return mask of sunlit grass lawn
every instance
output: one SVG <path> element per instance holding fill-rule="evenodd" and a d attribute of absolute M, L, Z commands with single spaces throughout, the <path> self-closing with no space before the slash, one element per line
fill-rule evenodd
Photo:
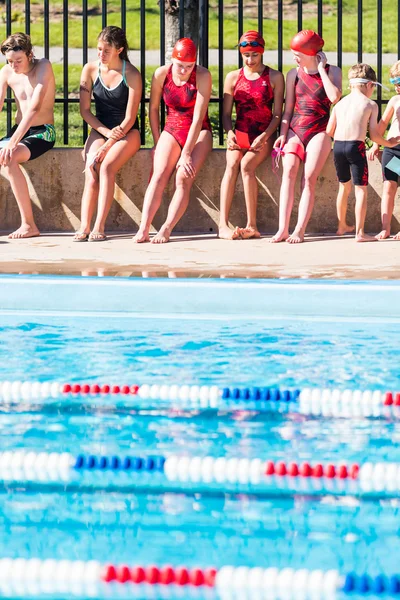
<path fill-rule="evenodd" d="M 377 0 L 363 0 L 363 51 L 374 53 L 377 49 Z M 397 52 L 398 35 L 397 22 L 397 2 L 389 1 L 383 3 L 383 52 Z M 343 51 L 357 51 L 357 0 L 343 0 Z M 159 45 L 160 18 L 157 0 L 146 0 L 146 49 L 157 49 Z M 330 4 L 324 1 L 324 7 L 329 8 L 323 19 L 323 32 L 327 50 L 334 51 L 337 47 L 337 0 Z M 127 29 L 129 42 L 133 49 L 139 49 L 140 31 L 140 0 L 127 0 Z M 56 15 L 53 11 L 50 26 L 50 45 L 61 46 L 63 41 L 62 4 L 58 1 L 49 0 L 52 10 L 59 9 Z M 101 3 L 95 0 L 89 0 L 90 16 L 88 20 L 89 46 L 94 47 L 96 43 L 96 36 L 102 28 Z M 233 48 L 237 44 L 238 32 L 237 15 L 234 10 L 230 13 L 224 10 L 224 30 L 223 39 L 225 48 Z M 82 16 L 71 10 L 68 19 L 69 30 L 67 43 L 71 47 L 82 47 Z M 277 49 L 277 14 L 273 18 L 264 18 L 263 25 L 267 49 Z M 285 18 L 283 29 L 284 48 L 288 48 L 290 39 L 297 31 L 297 11 L 294 3 L 291 19 Z M 209 39 L 211 48 L 218 48 L 218 13 L 214 7 L 217 3 L 213 0 L 210 12 L 210 28 Z M 107 24 L 121 25 L 120 0 L 108 0 Z M 36 15 L 31 25 L 31 34 L 36 45 L 43 45 L 43 18 Z M 23 9 L 14 8 L 13 13 L 15 20 L 12 25 L 13 32 L 24 29 L 25 23 Z M 245 8 L 244 29 L 257 29 L 257 19 L 246 16 L 250 12 Z M 303 18 L 303 28 L 317 29 L 316 9 L 315 16 Z M 5 38 L 5 22 L 0 23 L 0 35 Z M 33 0 L 32 5 L 43 5 L 37 0 Z M 311 2 L 304 2 L 304 6 L 310 6 Z M 17 7 L 24 5 L 16 3 Z"/>
<path fill-rule="evenodd" d="M 82 146 L 83 142 L 83 133 L 82 120 L 79 113 L 79 104 L 70 104 L 68 112 L 68 146 Z M 77 97 L 79 88 L 79 80 L 81 68 L 78 64 L 69 66 L 69 93 L 70 97 Z M 55 109 L 55 124 L 57 132 L 57 146 L 64 146 L 63 133 L 64 122 L 63 115 L 63 105 L 57 103 Z M 214 147 L 218 147 L 219 143 L 218 128 L 219 121 L 218 116 L 218 103 L 210 103 L 209 111 L 214 133 Z M 57 97 L 63 98 L 63 69 L 61 65 L 53 65 L 56 78 L 57 88 Z M 384 69 L 382 83 L 390 89 L 388 90 L 383 89 L 382 94 L 382 99 L 387 100 L 394 94 L 394 90 L 389 81 L 388 67 Z M 213 83 L 213 88 L 212 93 L 213 97 L 218 97 L 218 67 L 210 67 Z M 146 72 L 146 94 L 148 95 L 150 87 L 150 83 L 155 67 L 149 67 Z M 0 116 L 0 134 L 5 136 L 6 122 L 6 113 L 4 108 Z M 152 138 L 149 129 L 148 123 L 146 117 L 146 147 L 152 147 Z M 345 69 L 343 80 L 343 95 L 349 93 L 347 82 L 347 69 Z M 224 66 L 224 77 L 230 71 L 236 68 L 235 66 Z M 283 71 L 285 75 L 290 70 L 291 66 L 285 66 Z"/>

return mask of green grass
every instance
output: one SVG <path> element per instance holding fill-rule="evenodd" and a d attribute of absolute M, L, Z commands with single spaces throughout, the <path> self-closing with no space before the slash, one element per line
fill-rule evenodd
<path fill-rule="evenodd" d="M 68 114 L 68 131 L 69 137 L 67 146 L 72 147 L 80 147 L 83 143 L 83 137 L 82 120 L 79 113 L 79 104 L 70 104 Z M 70 97 L 77 97 L 79 89 L 79 81 L 81 69 L 80 65 L 71 65 L 69 68 L 69 93 Z M 57 132 L 57 139 L 56 146 L 60 147 L 64 147 L 63 132 L 63 104 L 55 104 L 55 124 Z M 209 112 L 214 134 L 214 148 L 219 146 L 218 126 L 219 122 L 218 113 L 219 108 L 217 103 L 210 103 Z M 59 98 L 63 98 L 63 69 L 61 65 L 53 65 L 56 81 L 56 93 Z M 387 100 L 394 94 L 394 90 L 389 81 L 389 75 L 387 67 L 383 73 L 382 83 L 387 86 L 389 90 L 382 89 L 382 99 Z M 213 82 L 212 97 L 218 97 L 218 67 L 210 67 Z M 0 132 L 1 136 L 5 134 L 6 124 L 6 113 L 4 109 L 0 115 Z M 150 67 L 146 73 L 146 94 L 149 95 L 151 78 L 155 67 Z M 147 115 L 146 118 L 146 147 L 152 147 L 152 140 Z M 347 84 L 347 69 L 345 69 L 343 75 L 343 94 L 345 95 L 349 92 Z M 224 66 L 224 78 L 227 73 L 235 68 L 235 66 Z M 284 67 L 283 71 L 285 75 L 290 70 L 291 66 L 289 65 Z"/>
<path fill-rule="evenodd" d="M 397 3 L 391 1 L 383 2 L 383 16 L 382 20 L 384 52 L 397 52 L 398 29 L 397 24 Z M 377 17 L 376 0 L 363 0 L 363 51 L 368 52 L 377 52 Z M 357 51 L 357 0 L 343 0 L 343 51 Z M 146 49 L 155 49 L 159 48 L 159 8 L 156 0 L 146 0 Z M 140 29 L 140 0 L 127 0 L 127 28 L 130 45 L 134 49 L 139 49 Z M 337 0 L 330 5 L 331 9 L 323 18 L 323 33 L 327 50 L 334 51 L 337 47 Z M 89 45 L 95 47 L 96 37 L 102 26 L 101 11 L 101 3 L 94 0 L 89 0 L 89 7 L 93 12 L 88 21 Z M 224 11 L 224 48 L 234 48 L 238 37 L 237 14 Z M 50 0 L 52 11 L 57 7 L 61 11 L 52 17 L 50 28 L 50 43 L 54 46 L 61 46 L 63 42 L 62 27 L 62 5 L 57 1 Z M 68 43 L 69 47 L 82 47 L 82 16 L 70 13 Z M 265 18 L 263 25 L 267 49 L 277 49 L 277 14 L 270 18 Z M 296 5 L 294 4 L 290 19 L 285 16 L 283 31 L 284 48 L 288 48 L 291 37 L 297 32 L 297 16 Z M 210 7 L 210 48 L 218 48 L 218 14 L 215 8 Z M 34 18 L 31 27 L 31 34 L 35 45 L 43 45 L 43 18 L 39 15 Z M 121 25 L 121 18 L 118 9 L 120 5 L 119 0 L 109 0 L 107 4 L 109 12 L 107 20 L 108 24 Z M 23 11 L 13 9 L 15 19 L 12 25 L 13 32 L 24 29 L 25 23 Z M 249 17 L 249 10 L 245 8 L 244 29 L 257 29 L 257 20 Z M 317 29 L 316 9 L 312 17 L 303 18 L 303 28 Z M 0 24 L 0 35 L 5 38 L 5 22 Z M 304 1 L 304 7 L 309 7 L 313 3 Z M 31 4 L 41 5 L 38 1 Z"/>

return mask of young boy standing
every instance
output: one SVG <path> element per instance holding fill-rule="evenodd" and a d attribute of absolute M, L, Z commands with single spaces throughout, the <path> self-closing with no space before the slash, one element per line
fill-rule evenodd
<path fill-rule="evenodd" d="M 21 227 L 9 235 L 10 238 L 26 238 L 40 235 L 34 220 L 27 183 L 19 164 L 39 157 L 53 147 L 55 142 L 54 115 L 55 81 L 51 63 L 46 59 L 36 59 L 33 55 L 30 37 L 23 33 L 15 33 L 7 38 L 1 45 L 1 51 L 8 63 L 0 71 L 0 110 L 2 109 L 8 86 L 13 90 L 17 107 L 16 123 L 0 143 L 0 163 L 7 178 L 17 201 L 21 216 Z"/>
<path fill-rule="evenodd" d="M 339 190 L 337 198 L 337 211 L 339 222 L 337 234 L 342 235 L 355 230 L 346 224 L 346 214 L 348 197 L 351 190 L 351 177 L 354 181 L 356 199 L 355 214 L 356 219 L 355 238 L 357 242 L 376 241 L 376 238 L 365 234 L 364 227 L 367 205 L 368 166 L 366 156 L 365 139 L 368 128 L 371 140 L 387 147 L 393 147 L 400 143 L 400 136 L 386 140 L 379 134 L 377 121 L 378 113 L 378 105 L 370 99 L 377 84 L 375 71 L 367 64 L 359 63 L 351 68 L 348 75 L 351 92 L 334 107 L 326 130 L 329 136 L 334 137 L 334 161 L 339 183 Z"/>
<path fill-rule="evenodd" d="M 382 229 L 380 233 L 376 236 L 379 241 L 390 237 L 391 218 L 393 214 L 394 203 L 399 181 L 400 169 L 400 145 L 391 148 L 385 147 L 382 156 L 382 168 L 384 181 L 381 207 Z M 391 120 L 388 136 L 400 136 L 400 61 L 397 61 L 390 69 L 390 81 L 395 87 L 396 95 L 391 98 L 378 125 L 379 134 L 383 135 Z M 379 145 L 376 142 L 368 153 L 368 158 L 373 161 L 379 150 Z M 393 239 L 400 240 L 400 231 Z"/>

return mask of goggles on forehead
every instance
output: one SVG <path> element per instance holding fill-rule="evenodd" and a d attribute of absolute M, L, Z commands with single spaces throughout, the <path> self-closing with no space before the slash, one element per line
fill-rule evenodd
<path fill-rule="evenodd" d="M 369 80 L 371 79 L 364 78 L 358 77 L 360 78 L 350 78 L 349 80 L 349 84 L 366 84 L 371 83 L 372 85 L 379 86 L 387 90 L 389 89 L 381 83 L 380 82 Z"/>
<path fill-rule="evenodd" d="M 400 85 L 400 76 L 392 78 L 390 78 L 390 83 L 394 85 Z"/>
<path fill-rule="evenodd" d="M 12 51 L 19 52 L 17 51 L 21 51 L 24 49 L 20 46 L 16 45 L 17 46 L 3 46 L 1 49 L 3 53 Z"/>
<path fill-rule="evenodd" d="M 244 47 L 248 46 L 255 47 L 260 47 L 264 48 L 264 46 L 258 42 L 256 41 L 243 41 L 238 44 L 239 47 Z"/>

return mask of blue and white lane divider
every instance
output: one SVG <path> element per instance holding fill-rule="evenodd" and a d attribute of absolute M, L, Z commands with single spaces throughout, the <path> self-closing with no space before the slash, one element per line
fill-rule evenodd
<path fill-rule="evenodd" d="M 161 566 L 137 564 L 133 566 L 101 563 L 97 561 L 77 561 L 46 559 L 2 558 L 0 562 L 0 592 L 8 597 L 45 597 L 66 594 L 96 598 L 134 597 L 159 598 L 191 597 L 202 598 L 219 598 L 223 600 L 246 600 L 277 599 L 294 600 L 307 598 L 329 600 L 349 595 L 367 595 L 396 597 L 400 595 L 400 576 L 379 574 L 372 576 L 350 572 L 342 574 L 336 570 L 321 570 L 295 569 L 288 567 L 283 569 L 239 566 L 223 566 L 218 569 L 211 567 L 206 568 L 165 565 Z"/>
<path fill-rule="evenodd" d="M 3 403 L 40 403 L 51 401 L 94 399 L 110 396 L 117 402 L 123 401 L 129 404 L 137 404 L 155 401 L 179 408 L 206 408 L 232 410 L 243 409 L 282 413 L 289 412 L 314 416 L 351 418 L 356 417 L 377 417 L 400 418 L 400 392 L 348 390 L 309 388 L 289 390 L 266 387 L 233 387 L 174 385 L 122 385 L 77 383 L 2 381 L 0 385 L 0 398 Z"/>
<path fill-rule="evenodd" d="M 153 488 L 211 491 L 239 491 L 270 492 L 285 490 L 289 492 L 350 494 L 375 493 L 389 493 L 396 496 L 400 495 L 400 463 L 375 463 L 351 464 L 341 461 L 336 464 L 315 462 L 289 462 L 242 458 L 186 456 L 100 456 L 83 454 L 32 452 L 18 450 L 0 452 L 0 480 L 4 483 L 30 483 L 50 484 L 55 483 L 98 486 L 106 488 L 111 485 Z"/>

